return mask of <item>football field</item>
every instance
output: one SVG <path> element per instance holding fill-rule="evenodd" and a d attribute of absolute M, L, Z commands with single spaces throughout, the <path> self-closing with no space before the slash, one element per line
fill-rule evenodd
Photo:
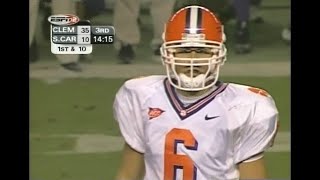
<path fill-rule="evenodd" d="M 53 64 L 30 65 L 30 172 L 31 180 L 97 180 L 112 179 L 120 162 L 120 152 L 123 142 L 112 114 L 112 105 L 114 94 L 119 87 L 128 77 L 140 74 L 139 70 L 130 71 L 130 67 L 135 65 L 113 67 L 109 65 L 92 65 L 87 67 L 86 71 L 81 74 L 77 74 L 66 71 Z M 249 70 L 250 64 L 245 64 L 246 68 L 236 74 L 231 63 L 226 67 L 221 79 L 225 81 L 237 82 L 264 88 L 272 95 L 277 103 L 280 114 L 280 130 L 274 146 L 266 155 L 269 177 L 274 178 L 289 178 L 290 170 L 290 118 L 289 114 L 290 100 L 290 81 L 288 63 L 272 63 L 276 68 L 271 72 L 263 74 L 259 68 L 259 64 L 250 65 L 257 67 Z M 160 70 L 162 65 L 154 65 L 152 71 Z M 110 75 L 115 73 L 111 70 L 118 71 L 118 78 Z M 146 73 L 149 66 L 145 66 Z"/>
<path fill-rule="evenodd" d="M 119 65 L 116 57 L 117 53 L 113 45 L 93 45 L 92 63 L 84 64 L 84 71 L 80 73 L 74 73 L 63 69 L 59 66 L 55 56 L 50 51 L 50 44 L 47 36 L 39 46 L 39 61 L 30 64 L 30 180 L 113 180 L 121 156 L 120 152 L 123 142 L 116 123 L 112 115 L 112 104 L 115 93 L 122 83 L 130 77 L 152 74 L 164 74 L 163 69 L 158 58 L 157 62 L 152 59 L 152 51 L 150 47 L 150 42 L 152 38 L 152 22 L 150 16 L 143 14 L 141 29 L 141 44 L 137 47 L 136 58 L 132 65 Z M 266 154 L 268 173 L 270 179 L 290 179 L 290 47 L 281 40 L 281 31 L 290 21 L 290 8 L 266 8 L 261 10 L 261 14 L 265 21 L 261 24 L 252 24 L 252 41 L 254 48 L 252 53 L 245 55 L 236 55 L 232 47 L 234 26 L 233 22 L 226 24 L 228 55 L 228 60 L 221 70 L 221 81 L 241 83 L 262 88 L 268 91 L 275 99 L 280 115 L 280 128 L 274 146 Z M 112 23 L 112 14 L 102 14 L 91 20 L 93 25 L 104 25 Z M 290 6 L 290 0 L 270 0 L 262 2 L 266 6 Z"/>

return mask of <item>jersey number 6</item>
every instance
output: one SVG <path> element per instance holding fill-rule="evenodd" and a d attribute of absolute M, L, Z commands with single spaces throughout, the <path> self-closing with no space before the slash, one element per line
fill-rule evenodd
<path fill-rule="evenodd" d="M 194 180 L 196 179 L 196 175 L 197 169 L 194 164 L 192 160 L 188 155 L 178 154 L 177 151 L 177 147 L 179 143 L 181 143 L 189 150 L 197 150 L 198 146 L 198 144 L 196 140 L 190 131 L 191 130 L 174 128 L 166 135 L 165 144 L 164 167 L 164 180 L 176 180 L 176 173 L 177 169 L 182 169 L 183 173 L 183 180 Z"/>

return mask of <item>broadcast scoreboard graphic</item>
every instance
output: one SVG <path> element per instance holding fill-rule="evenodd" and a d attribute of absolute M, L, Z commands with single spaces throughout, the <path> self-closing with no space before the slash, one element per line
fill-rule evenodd
<path fill-rule="evenodd" d="M 91 25 L 90 21 L 86 20 L 80 20 L 77 16 L 69 14 L 60 14 L 56 15 L 53 15 L 47 18 L 51 25 L 50 31 L 51 47 L 51 52 L 54 54 L 88 54 L 92 53 L 92 48 L 93 44 L 112 44 L 114 41 L 115 30 L 113 26 L 95 26 Z"/>

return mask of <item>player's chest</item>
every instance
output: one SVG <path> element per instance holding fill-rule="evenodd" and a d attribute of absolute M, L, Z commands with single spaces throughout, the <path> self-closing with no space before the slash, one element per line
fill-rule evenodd
<path fill-rule="evenodd" d="M 161 102 L 152 102 L 154 103 L 149 103 L 147 115 L 145 118 L 144 130 L 146 146 L 151 154 L 160 156 L 166 149 L 175 152 L 180 152 L 189 155 L 197 151 L 214 157 L 221 156 L 232 144 L 232 135 L 230 128 L 231 119 L 232 115 L 228 114 L 226 109 L 218 102 L 211 102 L 203 106 L 193 107 L 193 109 L 184 108 L 178 109 L 173 108 L 171 103 Z M 194 156 L 198 158 L 202 156 Z"/>

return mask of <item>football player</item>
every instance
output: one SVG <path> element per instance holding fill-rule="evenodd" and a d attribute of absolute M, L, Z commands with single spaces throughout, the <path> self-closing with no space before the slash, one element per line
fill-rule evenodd
<path fill-rule="evenodd" d="M 225 63 L 227 51 L 224 43 L 225 39 L 222 24 L 212 11 L 200 6 L 187 6 L 177 11 L 167 23 L 163 35 L 164 42 L 161 48 L 162 59 L 167 73 L 166 75 L 155 75 L 127 80 L 116 93 L 113 109 L 115 118 L 119 124 L 120 129 L 125 142 L 121 164 L 115 178 L 117 180 L 134 180 L 138 179 L 151 180 L 228 180 L 249 179 L 266 179 L 266 170 L 264 162 L 264 152 L 272 145 L 277 131 L 278 111 L 273 99 L 266 91 L 256 87 L 233 83 L 222 82 L 219 78 L 220 67 Z"/>

